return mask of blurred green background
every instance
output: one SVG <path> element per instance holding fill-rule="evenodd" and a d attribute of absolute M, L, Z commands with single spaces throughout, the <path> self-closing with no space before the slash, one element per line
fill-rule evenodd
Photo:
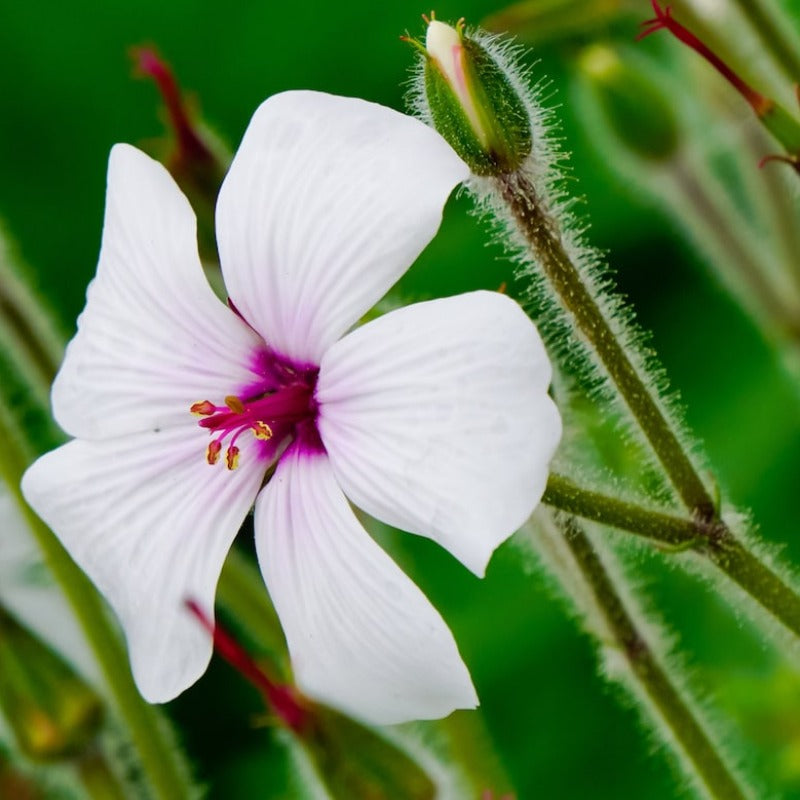
<path fill-rule="evenodd" d="M 55 4 L 3 4 L 0 33 L 0 212 L 45 293 L 70 331 L 96 264 L 102 221 L 106 160 L 113 142 L 139 143 L 164 135 L 155 86 L 132 78 L 128 47 L 152 42 L 170 62 L 183 86 L 196 94 L 206 119 L 235 148 L 256 105 L 268 95 L 287 89 L 309 88 L 365 98 L 400 108 L 413 54 L 398 38 L 406 30 L 421 36 L 424 7 L 398 2 L 237 3 L 224 7 L 208 0 L 146 0 L 98 5 L 84 1 Z M 658 207 L 644 201 L 619 179 L 580 119 L 572 86 L 572 47 L 554 43 L 536 48 L 535 76 L 549 75 L 574 175 L 592 224 L 590 240 L 605 250 L 671 378 L 687 408 L 687 421 L 706 447 L 720 481 L 738 506 L 751 509 L 765 538 L 781 546 L 788 559 L 800 563 L 800 391 L 783 375 L 777 358 L 741 310 L 709 278 L 701 262 Z M 452 626 L 478 688 L 489 729 L 522 798 L 656 799 L 679 796 L 679 785 L 631 711 L 598 676 L 592 649 L 538 573 L 528 574 L 513 544 L 500 549 L 484 581 L 478 581 L 428 541 L 392 536 L 393 554 L 415 577 Z M 800 674 L 776 657 L 771 648 L 702 583 L 666 566 L 663 557 L 640 557 L 641 582 L 676 631 L 698 687 L 740 731 L 751 764 L 782 797 L 800 797 Z M 215 662 L 206 678 L 169 707 L 212 798 L 288 798 L 285 759 L 268 731 L 252 724 L 260 709 L 259 698 L 224 665 Z M 477 287 L 494 288 L 511 279 L 512 266 L 469 212 L 468 201 L 452 200 L 441 233 L 402 282 L 407 297 L 446 295 Z M 439 19 L 476 22 L 500 7 L 489 0 L 445 1 L 435 6 Z"/>

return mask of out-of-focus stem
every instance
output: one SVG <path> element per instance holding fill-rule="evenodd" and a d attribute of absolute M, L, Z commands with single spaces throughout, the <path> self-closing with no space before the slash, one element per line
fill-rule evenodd
<path fill-rule="evenodd" d="M 706 797 L 716 800 L 745 800 L 748 794 L 726 762 L 713 735 L 699 717 L 685 689 L 680 689 L 645 631 L 640 628 L 636 620 L 636 610 L 627 606 L 632 600 L 624 600 L 603 561 L 587 534 L 572 516 L 556 515 L 556 524 L 563 532 L 563 538 L 578 575 L 577 582 L 582 584 L 576 604 L 591 628 L 590 619 L 600 617 L 601 631 L 591 631 L 600 635 L 600 643 L 616 648 L 625 660 L 632 693 L 640 698 L 656 725 L 669 731 L 667 737 L 682 769 L 690 775 Z M 576 576 L 569 581 L 576 588 Z M 580 608 L 580 602 L 592 608 Z"/>
<path fill-rule="evenodd" d="M 760 0 L 734 0 L 734 4 L 738 7 L 759 37 L 763 46 L 772 56 L 792 84 L 800 84 L 800 55 L 791 42 L 784 34 L 784 30 L 763 6 Z"/>
<path fill-rule="evenodd" d="M 10 331 L 15 343 L 24 355 L 26 362 L 35 373 L 37 380 L 42 386 L 49 387 L 63 353 L 63 336 L 52 316 L 19 275 L 12 261 L 11 248 L 0 228 L 0 323 Z"/>
<path fill-rule="evenodd" d="M 785 179 L 786 170 L 780 165 L 766 165 L 758 172 L 752 171 L 752 164 L 757 163 L 767 148 L 767 138 L 760 129 L 753 127 L 744 128 L 746 148 L 743 155 L 749 161 L 741 171 L 749 180 L 749 191 L 758 205 L 765 210 L 765 218 L 774 224 L 774 230 L 780 240 L 780 268 L 785 271 L 795 288 L 796 295 L 800 298 L 800 227 L 798 223 L 798 211 L 795 201 L 794 186 L 790 187 Z"/>
<path fill-rule="evenodd" d="M 791 297 L 787 298 L 769 279 L 763 265 L 751 255 L 751 243 L 744 241 L 736 222 L 721 208 L 703 183 L 697 179 L 691 167 L 678 155 L 671 163 L 671 172 L 676 188 L 689 207 L 693 220 L 688 224 L 703 228 L 708 237 L 718 243 L 728 269 L 732 270 L 746 290 L 752 294 L 752 300 L 758 307 L 763 317 L 785 336 L 795 341 L 800 341 L 800 308 Z"/>
<path fill-rule="evenodd" d="M 128 800 L 127 796 L 118 779 L 112 770 L 101 749 L 93 749 L 80 757 L 77 762 L 76 767 L 82 786 L 86 793 L 87 800 Z"/>

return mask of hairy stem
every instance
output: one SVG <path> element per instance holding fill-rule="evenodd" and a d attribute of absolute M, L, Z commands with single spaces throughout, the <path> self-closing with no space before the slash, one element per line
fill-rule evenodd
<path fill-rule="evenodd" d="M 530 181 L 524 174 L 518 172 L 496 178 L 497 189 L 508 207 L 536 262 L 565 309 L 573 319 L 577 329 L 598 357 L 639 426 L 685 505 L 702 519 L 713 519 L 716 513 L 715 505 L 691 459 L 682 446 L 667 416 L 615 332 L 600 305 L 567 252 L 556 224 L 543 205 Z"/>
<path fill-rule="evenodd" d="M 565 476 L 551 472 L 543 498 L 543 502 L 559 510 L 622 530 L 634 533 L 664 545 L 679 547 L 693 544 L 703 538 L 695 522 L 672 514 L 646 508 L 634 503 L 581 487 Z"/>
<path fill-rule="evenodd" d="M 791 586 L 736 539 L 725 524 L 719 521 L 705 522 L 701 520 L 684 518 L 583 488 L 563 476 L 552 474 L 549 480 L 543 500 L 549 505 L 562 511 L 633 533 L 679 550 L 691 550 L 706 558 L 792 633 L 800 638 L 800 597 Z"/>
<path fill-rule="evenodd" d="M 565 532 L 565 539 L 573 558 L 614 641 L 660 722 L 669 729 L 675 746 L 680 752 L 680 762 L 683 767 L 692 771 L 708 796 L 717 800 L 744 800 L 748 795 L 719 752 L 718 747 L 693 708 L 690 701 L 684 697 L 662 665 L 643 632 L 638 629 L 633 617 L 615 587 L 609 574 L 587 535 L 573 517 L 560 514 L 558 522 Z"/>

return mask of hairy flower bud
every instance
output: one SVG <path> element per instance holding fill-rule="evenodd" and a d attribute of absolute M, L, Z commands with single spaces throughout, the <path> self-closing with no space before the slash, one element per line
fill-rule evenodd
<path fill-rule="evenodd" d="M 96 734 L 102 721 L 102 704 L 98 696 L 74 671 L 69 665 L 4 611 L 0 609 L 0 709 L 14 733 L 19 749 L 34 761 L 46 761 L 67 757 L 80 752 Z"/>
<path fill-rule="evenodd" d="M 581 54 L 578 61 L 582 76 L 586 79 L 603 116 L 614 134 L 626 148 L 638 156 L 653 161 L 663 161 L 671 157 L 678 148 L 680 134 L 678 121 L 674 109 L 656 84 L 640 71 L 631 67 L 610 47 L 598 44 L 587 47 Z"/>
<path fill-rule="evenodd" d="M 500 59 L 477 40 L 465 35 L 462 22 L 453 27 L 433 19 L 429 23 L 424 47 L 420 46 L 425 54 L 424 89 L 433 124 L 476 175 L 498 175 L 512 172 L 518 168 L 531 151 L 532 131 L 529 112 L 511 76 Z"/>

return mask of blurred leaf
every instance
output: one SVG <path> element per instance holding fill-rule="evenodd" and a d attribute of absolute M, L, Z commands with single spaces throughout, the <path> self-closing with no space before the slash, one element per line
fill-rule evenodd
<path fill-rule="evenodd" d="M 550 41 L 557 41 L 590 33 L 611 23 L 623 12 L 636 7 L 635 0 L 522 0 L 488 16 L 481 23 L 487 30 L 500 33 L 507 32 L 530 44 L 539 44 Z"/>

